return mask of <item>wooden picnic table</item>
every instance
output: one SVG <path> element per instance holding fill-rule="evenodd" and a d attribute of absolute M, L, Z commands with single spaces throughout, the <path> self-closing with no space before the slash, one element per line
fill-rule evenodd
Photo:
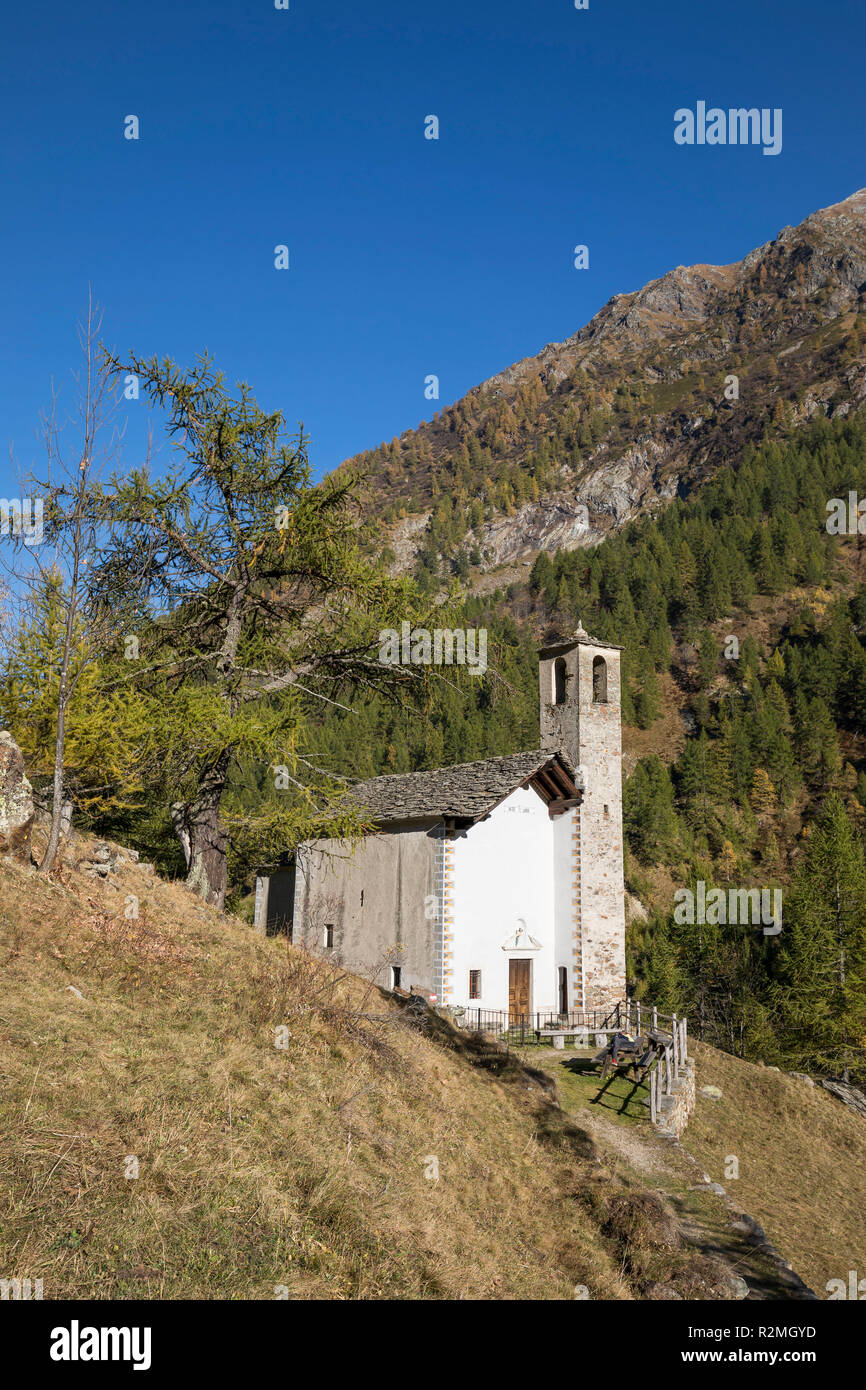
<path fill-rule="evenodd" d="M 603 1037 L 611 1038 L 618 1030 L 604 1027 L 576 1026 L 567 1027 L 557 1026 L 549 1026 L 533 1030 L 537 1039 L 548 1038 L 552 1040 L 554 1048 L 563 1049 L 565 1038 L 586 1039 L 585 1046 L 591 1046 L 589 1039 L 594 1037 L 596 1047 Z"/>
<path fill-rule="evenodd" d="M 621 1033 L 617 1033 L 594 1060 L 602 1062 L 601 1080 L 605 1081 L 610 1073 L 621 1068 L 631 1069 L 635 1081 L 644 1080 L 657 1059 L 667 1046 L 671 1045 L 672 1039 L 670 1035 L 651 1030 L 644 1034 L 631 1038 Z"/>

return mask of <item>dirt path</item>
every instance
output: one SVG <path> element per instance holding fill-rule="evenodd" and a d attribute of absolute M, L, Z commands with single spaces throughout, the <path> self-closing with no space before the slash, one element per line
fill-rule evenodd
<path fill-rule="evenodd" d="M 802 1300 L 816 1297 L 777 1252 L 757 1222 L 739 1208 L 723 1187 L 713 1181 L 688 1150 L 688 1130 L 681 1142 L 659 1135 L 646 1120 L 613 1118 L 612 1114 L 635 1113 L 633 1101 L 610 1113 L 598 1107 L 591 1085 L 581 1094 L 563 1078 L 570 1062 L 586 1061 L 586 1054 L 565 1052 L 541 1059 L 542 1069 L 556 1079 L 560 1105 L 593 1140 L 603 1163 L 613 1179 L 654 1192 L 673 1212 L 683 1241 L 702 1255 L 725 1265 L 739 1296 L 751 1300 Z"/>

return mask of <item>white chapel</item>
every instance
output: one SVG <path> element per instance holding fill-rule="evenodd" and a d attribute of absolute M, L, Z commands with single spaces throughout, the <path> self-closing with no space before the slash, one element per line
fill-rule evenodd
<path fill-rule="evenodd" d="M 337 841 L 310 841 L 299 846 L 290 867 L 258 882 L 257 926 L 270 931 L 288 930 L 293 940 L 338 957 L 346 967 L 387 987 L 421 992 L 433 1003 L 472 1010 L 508 1012 L 512 1021 L 532 1015 L 606 1009 L 626 996 L 622 818 L 620 648 L 591 638 L 580 626 L 574 635 L 539 652 L 540 748 L 529 752 L 406 775 L 379 777 L 355 786 L 353 794 L 370 812 L 377 829 L 353 848 Z"/>

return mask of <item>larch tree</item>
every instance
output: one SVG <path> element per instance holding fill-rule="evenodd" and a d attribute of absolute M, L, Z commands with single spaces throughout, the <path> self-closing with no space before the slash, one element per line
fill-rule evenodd
<path fill-rule="evenodd" d="M 107 637 L 105 628 L 96 631 L 87 623 L 86 604 L 75 613 L 71 637 L 67 637 L 71 591 L 59 567 L 32 575 L 28 587 L 16 595 L 16 623 L 7 634 L 0 683 L 0 724 L 11 731 L 22 750 L 29 776 L 37 788 L 50 788 L 53 796 L 57 795 L 58 727 L 62 728 L 62 800 L 56 849 L 74 808 L 92 817 L 133 808 L 141 789 L 137 765 L 148 736 L 147 707 L 138 699 L 135 691 L 112 679 L 117 665 L 94 639 Z M 52 813 L 50 833 L 56 821 Z"/>
<path fill-rule="evenodd" d="M 153 772 L 171 799 L 172 820 L 187 861 L 187 884 L 213 905 L 225 905 L 229 835 L 242 836 L 259 856 L 311 836 L 353 837 L 363 825 L 345 783 L 320 767 L 305 735 L 311 706 L 321 708 L 360 688 L 405 701 L 425 677 L 424 668 L 381 664 L 378 633 L 418 618 L 420 599 L 409 578 L 392 578 L 378 559 L 364 552 L 356 499 L 357 478 L 345 471 L 313 485 L 303 430 L 289 436 L 281 412 L 265 413 L 243 382 L 232 393 L 206 353 L 186 372 L 167 359 L 105 359 L 113 375 L 134 374 L 153 404 L 164 411 L 174 460 L 158 477 L 149 466 L 113 478 L 106 494 L 112 517 L 112 542 L 91 582 L 104 597 L 131 587 L 150 616 L 140 627 L 128 677 L 153 707 L 154 747 L 162 750 Z M 222 813 L 232 776 L 241 762 L 271 768 L 275 787 L 292 795 L 263 803 L 259 817 L 246 813 L 227 825 Z"/>

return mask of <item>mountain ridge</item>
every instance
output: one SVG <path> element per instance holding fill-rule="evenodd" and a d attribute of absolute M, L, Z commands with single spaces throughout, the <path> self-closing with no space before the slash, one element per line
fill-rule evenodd
<path fill-rule="evenodd" d="M 341 465 L 360 468 L 367 476 L 367 501 L 394 569 L 422 568 L 432 581 L 451 569 L 484 588 L 483 574 L 530 562 L 539 551 L 592 545 L 626 521 L 686 492 L 772 429 L 792 429 L 822 412 L 832 417 L 860 407 L 866 393 L 866 187 L 804 219 L 729 265 L 678 266 L 635 291 L 614 295 L 577 333 L 505 368 L 414 429 Z"/>

